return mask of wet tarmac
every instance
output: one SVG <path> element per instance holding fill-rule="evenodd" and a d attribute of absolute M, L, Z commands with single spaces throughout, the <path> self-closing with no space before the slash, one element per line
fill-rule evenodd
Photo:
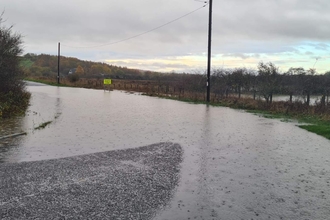
<path fill-rule="evenodd" d="M 243 111 L 226 108 L 197 105 L 116 91 L 108 92 L 96 90 L 42 86 L 29 86 L 28 88 L 32 93 L 32 104 L 27 117 L 14 120 L 13 132 L 26 131 L 27 135 L 4 140 L 0 140 L 0 160 L 4 163 L 13 163 L 25 161 L 34 161 L 131 148 L 135 148 L 160 142 L 171 142 L 180 144 L 184 152 L 180 172 L 180 179 L 173 197 L 165 208 L 158 211 L 154 219 L 330 219 L 330 193 L 328 189 L 330 185 L 330 141 L 317 135 L 298 128 L 294 123 L 282 122 L 276 119 L 266 119 Z M 36 130 L 32 128 L 46 121 L 53 121 L 44 129 Z M 0 136 L 9 132 L 7 128 L 1 130 Z"/>
<path fill-rule="evenodd" d="M 41 161 L 3 164 L 0 168 L 0 219 L 99 219 L 151 219 L 161 207 L 165 206 L 172 197 L 179 178 L 179 165 L 182 159 L 182 150 L 179 145 L 170 143 L 159 143 L 153 145 L 131 149 L 104 152 L 66 158 Z"/>

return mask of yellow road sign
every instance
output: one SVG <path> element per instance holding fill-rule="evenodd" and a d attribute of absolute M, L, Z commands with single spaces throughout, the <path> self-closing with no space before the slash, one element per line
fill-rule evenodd
<path fill-rule="evenodd" d="M 112 83 L 111 79 L 104 79 L 104 85 L 108 85 L 112 84 Z"/>

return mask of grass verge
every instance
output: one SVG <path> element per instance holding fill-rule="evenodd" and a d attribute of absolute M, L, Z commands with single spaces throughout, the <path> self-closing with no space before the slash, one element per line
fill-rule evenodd
<path fill-rule="evenodd" d="M 279 119 L 284 122 L 295 121 L 302 124 L 297 126 L 301 128 L 324 137 L 330 140 L 330 121 L 329 121 L 318 116 L 303 115 L 295 114 L 289 114 L 273 113 L 268 111 L 256 110 L 250 110 L 246 111 L 248 112 L 260 115 L 266 118 Z"/>
<path fill-rule="evenodd" d="M 46 122 L 45 122 L 39 125 L 38 127 L 34 128 L 34 130 L 38 130 L 43 129 L 48 125 L 52 123 L 52 121 L 48 121 Z"/>
<path fill-rule="evenodd" d="M 11 91 L 7 93 L 0 93 L 0 118 L 7 118 L 15 116 L 24 115 L 26 110 L 28 107 L 31 94 L 29 92 L 25 91 L 11 92 Z"/>
<path fill-rule="evenodd" d="M 315 125 L 300 125 L 299 127 L 313 133 L 315 133 L 324 137 L 328 139 L 330 139 L 330 126 L 328 125 L 323 125 L 317 124 Z"/>
<path fill-rule="evenodd" d="M 57 84 L 57 82 L 53 82 L 48 80 L 44 80 L 31 78 L 25 78 L 24 80 L 33 82 L 40 83 L 53 86 L 64 87 L 72 87 L 74 86 L 70 86 L 65 84 Z"/>

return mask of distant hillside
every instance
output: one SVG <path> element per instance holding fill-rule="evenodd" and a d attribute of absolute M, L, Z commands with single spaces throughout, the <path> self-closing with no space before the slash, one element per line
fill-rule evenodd
<path fill-rule="evenodd" d="M 79 60 L 78 58 L 68 57 L 61 56 L 60 63 L 60 72 L 61 76 L 66 76 L 70 74 L 77 74 L 81 77 L 90 78 L 99 78 L 105 76 L 116 79 L 152 80 L 156 79 L 163 74 L 155 72 L 138 70 L 129 68 L 111 65 L 105 63 Z M 21 65 L 27 77 L 28 76 L 42 76 L 49 77 L 56 76 L 58 71 L 57 67 L 58 65 L 58 60 L 57 56 L 44 54 L 37 55 L 37 54 L 28 53 L 21 57 Z"/>

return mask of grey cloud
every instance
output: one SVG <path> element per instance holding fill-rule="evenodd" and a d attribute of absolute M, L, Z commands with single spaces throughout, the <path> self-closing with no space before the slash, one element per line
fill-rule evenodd
<path fill-rule="evenodd" d="M 255 39 L 262 40 L 285 39 L 289 40 L 292 39 L 301 40 L 308 39 L 327 40 L 330 32 L 328 25 L 330 18 L 329 14 L 327 12 L 330 8 L 330 2 L 325 0 L 323 1 L 306 1 L 298 0 L 294 1 L 278 0 L 271 0 L 267 1 L 259 0 L 253 0 L 243 4 L 242 1 L 235 0 L 233 1 L 225 1 L 227 3 L 223 5 L 224 1 L 218 3 L 223 6 L 222 12 L 215 16 L 215 24 L 217 21 L 221 22 L 217 30 L 226 36 L 228 32 L 235 38 Z"/>
<path fill-rule="evenodd" d="M 132 68 L 137 68 L 143 70 L 152 70 L 157 71 L 164 72 L 164 69 L 166 69 L 170 71 L 175 69 L 179 69 L 183 71 L 186 71 L 191 69 L 193 67 L 183 64 L 170 64 L 158 62 L 148 63 L 141 63 L 141 62 L 137 60 L 137 61 L 132 60 L 130 61 L 125 61 L 115 60 L 117 61 L 107 62 L 107 63 L 126 67 L 130 66 Z"/>
<path fill-rule="evenodd" d="M 259 58 L 262 56 L 259 54 L 254 54 L 238 53 L 225 53 L 227 54 L 223 54 L 222 57 L 235 57 L 243 59 L 254 58 Z"/>
<path fill-rule="evenodd" d="M 318 43 L 320 44 L 315 44 L 313 45 L 315 49 L 321 50 L 328 51 L 328 50 L 330 47 L 328 44 L 322 43 Z"/>
<path fill-rule="evenodd" d="M 163 68 L 161 67 L 166 68 L 164 67 L 169 68 L 180 69 L 184 69 L 191 68 L 187 65 L 183 64 L 172 64 L 174 63 L 169 64 L 157 62 L 155 62 L 150 65 L 151 66 L 158 67 Z"/>
<path fill-rule="evenodd" d="M 181 0 L 180 2 L 172 0 L 159 0 L 155 1 L 147 0 L 127 0 L 123 1 L 107 0 L 92 1 L 88 0 L 59 0 L 55 1 L 43 0 L 1 0 L 1 5 L 6 9 L 5 16 L 9 22 L 15 24 L 15 29 L 23 34 L 27 52 L 56 53 L 57 42 L 73 46 L 91 46 L 111 43 L 143 33 L 194 10 L 203 5 L 202 3 L 190 0 Z M 246 57 L 245 53 L 251 54 L 297 52 L 296 47 L 303 42 L 316 41 L 320 43 L 314 45 L 316 49 L 323 50 L 329 49 L 330 24 L 330 0 L 316 0 L 312 1 L 300 0 L 252 0 L 248 1 L 236 0 L 220 0 L 214 1 L 213 18 L 212 53 L 217 54 L 223 53 L 230 54 L 240 54 L 241 58 Z M 77 57 L 81 56 L 93 59 L 97 56 L 108 54 L 115 57 L 129 57 L 133 56 L 146 57 L 182 56 L 188 54 L 201 54 L 207 50 L 207 34 L 208 12 L 206 7 L 171 24 L 131 40 L 112 45 L 82 49 L 64 48 L 63 52 Z"/>
<path fill-rule="evenodd" d="M 301 59 L 294 59 L 294 63 L 303 63 L 301 64 L 305 63 L 309 63 L 310 61 L 311 60 Z M 282 64 L 286 64 L 289 62 L 287 61 L 291 62 L 291 60 L 277 60 L 275 63 L 279 65 Z"/>

